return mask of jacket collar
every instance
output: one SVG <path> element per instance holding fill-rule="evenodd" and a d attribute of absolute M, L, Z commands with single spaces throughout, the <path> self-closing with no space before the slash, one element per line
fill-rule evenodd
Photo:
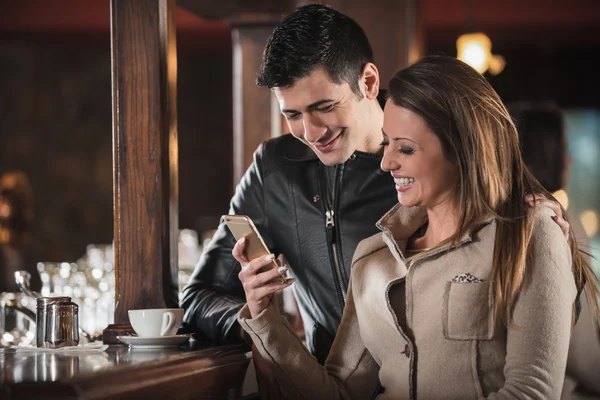
<path fill-rule="evenodd" d="M 404 265 L 406 262 L 404 255 L 407 245 L 408 240 L 416 231 L 420 227 L 427 221 L 427 216 L 426 209 L 422 207 L 403 207 L 399 202 L 379 220 L 376 225 L 383 233 L 383 240 L 390 250 L 393 256 L 400 265 Z"/>
<path fill-rule="evenodd" d="M 318 160 L 317 156 L 311 148 L 295 138 L 295 145 L 289 146 L 285 153 L 284 158 L 289 161 L 297 161 L 297 162 Z"/>
<path fill-rule="evenodd" d="M 398 203 L 383 216 L 375 225 L 384 233 L 383 240 L 390 248 L 394 248 L 401 254 L 406 250 L 406 246 L 409 239 L 427 220 L 427 213 L 425 207 L 404 207 Z M 458 242 L 458 246 L 472 240 L 472 235 L 477 231 L 495 220 L 494 216 L 487 216 L 477 227 L 466 232 Z M 436 253 L 447 249 L 452 245 L 448 244 L 432 251 Z M 398 258 L 396 254 L 393 255 Z"/>
<path fill-rule="evenodd" d="M 427 220 L 427 213 L 425 207 L 403 207 L 399 202 L 381 218 L 376 224 L 379 229 L 384 232 L 389 232 L 394 239 L 399 242 L 408 240 Z"/>

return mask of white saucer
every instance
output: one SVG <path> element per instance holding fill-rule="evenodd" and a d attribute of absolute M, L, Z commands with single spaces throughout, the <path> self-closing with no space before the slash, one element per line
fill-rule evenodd
<path fill-rule="evenodd" d="M 140 348 L 149 349 L 171 347 L 175 347 L 183 343 L 189 339 L 191 335 L 189 334 L 182 334 L 178 335 L 158 337 L 149 337 L 127 336 L 117 336 L 117 339 L 133 348 Z"/>

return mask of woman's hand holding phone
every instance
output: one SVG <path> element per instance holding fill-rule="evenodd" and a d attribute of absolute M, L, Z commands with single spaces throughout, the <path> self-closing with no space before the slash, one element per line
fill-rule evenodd
<path fill-rule="evenodd" d="M 235 244 L 232 253 L 233 257 L 241 264 L 241 270 L 238 276 L 243 286 L 246 295 L 246 299 L 252 319 L 258 316 L 271 303 L 274 293 L 291 285 L 296 279 L 286 279 L 284 278 L 288 268 L 280 265 L 277 259 L 278 268 L 274 268 L 266 269 L 263 273 L 261 270 L 273 263 L 274 258 L 273 254 L 256 258 L 252 260 L 247 259 L 244 252 L 246 245 L 246 241 L 244 237 Z"/>

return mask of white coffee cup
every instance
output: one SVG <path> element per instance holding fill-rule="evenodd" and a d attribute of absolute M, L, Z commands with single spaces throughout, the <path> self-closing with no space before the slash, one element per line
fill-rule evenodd
<path fill-rule="evenodd" d="M 162 309 L 149 309 L 129 310 L 128 314 L 131 325 L 139 337 L 152 337 L 171 336 L 175 335 L 183 320 L 184 310 L 181 308 L 166 308 Z"/>

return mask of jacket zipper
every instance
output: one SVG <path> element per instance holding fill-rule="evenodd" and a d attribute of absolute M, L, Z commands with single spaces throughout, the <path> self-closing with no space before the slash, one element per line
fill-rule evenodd
<path fill-rule="evenodd" d="M 343 310 L 346 302 L 346 285 L 343 278 L 342 270 L 337 242 L 336 211 L 336 199 L 341 181 L 340 176 L 344 168 L 343 164 L 335 167 L 334 181 L 330 191 L 323 190 L 327 194 L 324 196 L 326 209 L 325 212 L 325 224 L 327 232 L 328 245 L 332 261 L 332 266 L 337 285 L 340 304 Z M 324 168 L 323 170 L 325 182 L 328 182 L 327 172 Z"/>

